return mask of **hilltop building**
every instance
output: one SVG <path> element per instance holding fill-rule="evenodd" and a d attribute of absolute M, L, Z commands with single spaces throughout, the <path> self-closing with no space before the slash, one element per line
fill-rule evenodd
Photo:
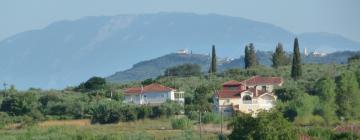
<path fill-rule="evenodd" d="M 254 116 L 261 110 L 269 110 L 273 107 L 277 97 L 273 92 L 274 87 L 278 86 L 282 86 L 284 80 L 280 77 L 265 77 L 255 76 L 248 79 L 240 82 L 233 80 L 224 83 L 222 90 L 215 93 L 214 98 L 214 109 L 219 112 L 222 111 L 226 115 L 230 115 L 237 112 L 250 113 Z"/>
<path fill-rule="evenodd" d="M 159 105 L 167 101 L 168 100 L 177 102 L 181 104 L 184 104 L 184 92 L 175 90 L 175 89 L 158 84 L 152 84 L 142 87 L 134 87 L 126 89 L 125 94 L 125 98 L 124 102 L 127 103 L 132 103 L 140 105 L 148 104 L 149 105 Z"/>
<path fill-rule="evenodd" d="M 321 57 L 323 57 L 327 55 L 327 53 L 318 51 L 315 51 L 311 53 L 312 56 Z"/>
<path fill-rule="evenodd" d="M 304 48 L 304 55 L 307 56 L 309 55 L 307 49 L 308 48 Z"/>
<path fill-rule="evenodd" d="M 186 55 L 190 54 L 188 49 L 181 49 L 177 51 L 177 54 Z"/>

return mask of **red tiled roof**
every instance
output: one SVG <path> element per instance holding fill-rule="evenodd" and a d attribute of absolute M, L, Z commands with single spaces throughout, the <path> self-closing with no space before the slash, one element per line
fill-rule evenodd
<path fill-rule="evenodd" d="M 222 85 L 225 86 L 235 86 L 243 84 L 242 83 L 235 80 L 231 80 L 226 82 Z"/>
<path fill-rule="evenodd" d="M 219 98 L 236 98 L 240 97 L 241 93 L 242 92 L 246 90 L 220 90 L 222 91 L 218 92 L 218 94 L 217 94 Z"/>
<path fill-rule="evenodd" d="M 267 84 L 278 85 L 282 84 L 283 80 L 281 77 L 264 77 L 258 76 L 254 76 L 250 78 L 241 82 L 241 83 L 245 83 L 247 85 L 252 85 Z"/>
<path fill-rule="evenodd" d="M 125 93 L 140 93 L 141 91 L 141 87 L 134 87 L 126 89 Z"/>
<path fill-rule="evenodd" d="M 247 90 L 222 90 L 219 92 L 217 94 L 219 98 L 239 98 L 244 91 L 248 91 L 254 94 L 254 97 L 258 97 L 268 92 L 260 90 L 257 90 L 257 94 L 256 95 L 256 90 L 255 88 L 251 88 Z"/>
<path fill-rule="evenodd" d="M 125 92 L 125 94 L 137 94 L 142 93 L 157 92 L 162 92 L 174 90 L 173 88 L 168 87 L 158 84 L 152 84 L 148 85 L 144 87 L 143 88 L 139 87 L 128 88 Z"/>

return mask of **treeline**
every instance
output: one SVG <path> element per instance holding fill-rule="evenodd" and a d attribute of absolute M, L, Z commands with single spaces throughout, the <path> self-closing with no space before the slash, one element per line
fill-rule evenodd
<path fill-rule="evenodd" d="M 38 89 L 30 89 L 26 91 L 18 91 L 13 87 L 5 91 L 0 91 L 0 126 L 3 127 L 7 124 L 12 123 L 20 123 L 24 125 L 30 125 L 42 120 L 65 119 L 90 119 L 94 123 L 114 123 L 122 121 L 131 121 L 139 119 L 151 118 L 168 117 L 178 114 L 184 110 L 182 106 L 176 103 L 170 101 L 158 106 L 139 106 L 122 103 L 123 95 L 121 88 L 106 82 L 103 78 L 98 77 L 94 77 L 76 87 L 63 90 L 53 90 L 45 91 Z"/>

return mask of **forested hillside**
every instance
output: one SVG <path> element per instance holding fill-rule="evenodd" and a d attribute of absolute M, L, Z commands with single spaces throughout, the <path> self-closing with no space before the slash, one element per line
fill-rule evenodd
<path fill-rule="evenodd" d="M 207 72 L 209 68 L 210 56 L 206 55 L 194 54 L 178 54 L 174 53 L 149 60 L 137 63 L 130 69 L 123 71 L 118 72 L 108 77 L 107 76 L 107 80 L 114 82 L 128 82 L 136 80 L 144 80 L 150 78 L 154 78 L 163 74 L 163 73 L 167 68 L 178 65 L 188 63 L 197 64 L 201 66 L 203 72 Z M 322 57 L 310 55 L 304 57 L 303 55 L 304 63 L 311 64 L 341 64 L 346 63 L 348 58 L 353 55 L 360 52 L 356 52 L 346 51 L 344 52 L 338 52 L 332 53 Z M 223 71 L 232 68 L 244 68 L 244 57 L 243 57 L 232 60 L 227 60 L 219 58 L 218 66 L 220 71 Z M 271 58 L 273 52 L 267 51 L 257 51 L 256 54 L 260 64 L 266 66 L 271 66 L 272 64 Z"/>

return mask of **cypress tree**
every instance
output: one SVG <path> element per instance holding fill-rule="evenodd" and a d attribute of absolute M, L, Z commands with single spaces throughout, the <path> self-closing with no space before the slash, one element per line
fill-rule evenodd
<path fill-rule="evenodd" d="M 249 48 L 247 44 L 245 47 L 245 59 L 244 57 L 245 68 L 249 68 L 250 67 L 249 62 Z"/>
<path fill-rule="evenodd" d="M 250 68 L 250 67 L 258 65 L 260 63 L 257 60 L 256 55 L 255 48 L 253 44 L 254 43 L 248 43 L 250 44 L 246 46 L 245 49 L 245 68 Z"/>
<path fill-rule="evenodd" d="M 296 38 L 295 37 L 294 44 L 294 50 L 293 59 L 291 73 L 291 77 L 296 80 L 300 78 L 302 75 L 301 58 L 299 47 L 298 39 Z"/>
<path fill-rule="evenodd" d="M 278 44 L 275 51 L 272 56 L 272 60 L 273 64 L 272 66 L 275 68 L 278 68 L 279 66 L 283 66 L 288 64 L 289 63 L 289 59 L 286 54 L 284 50 L 283 49 L 283 45 L 280 43 L 278 43 Z"/>
<path fill-rule="evenodd" d="M 217 64 L 216 54 L 215 45 L 213 45 L 212 48 L 212 55 L 211 62 L 209 70 L 209 73 L 216 73 L 217 69 L 217 66 L 216 62 Z"/>

